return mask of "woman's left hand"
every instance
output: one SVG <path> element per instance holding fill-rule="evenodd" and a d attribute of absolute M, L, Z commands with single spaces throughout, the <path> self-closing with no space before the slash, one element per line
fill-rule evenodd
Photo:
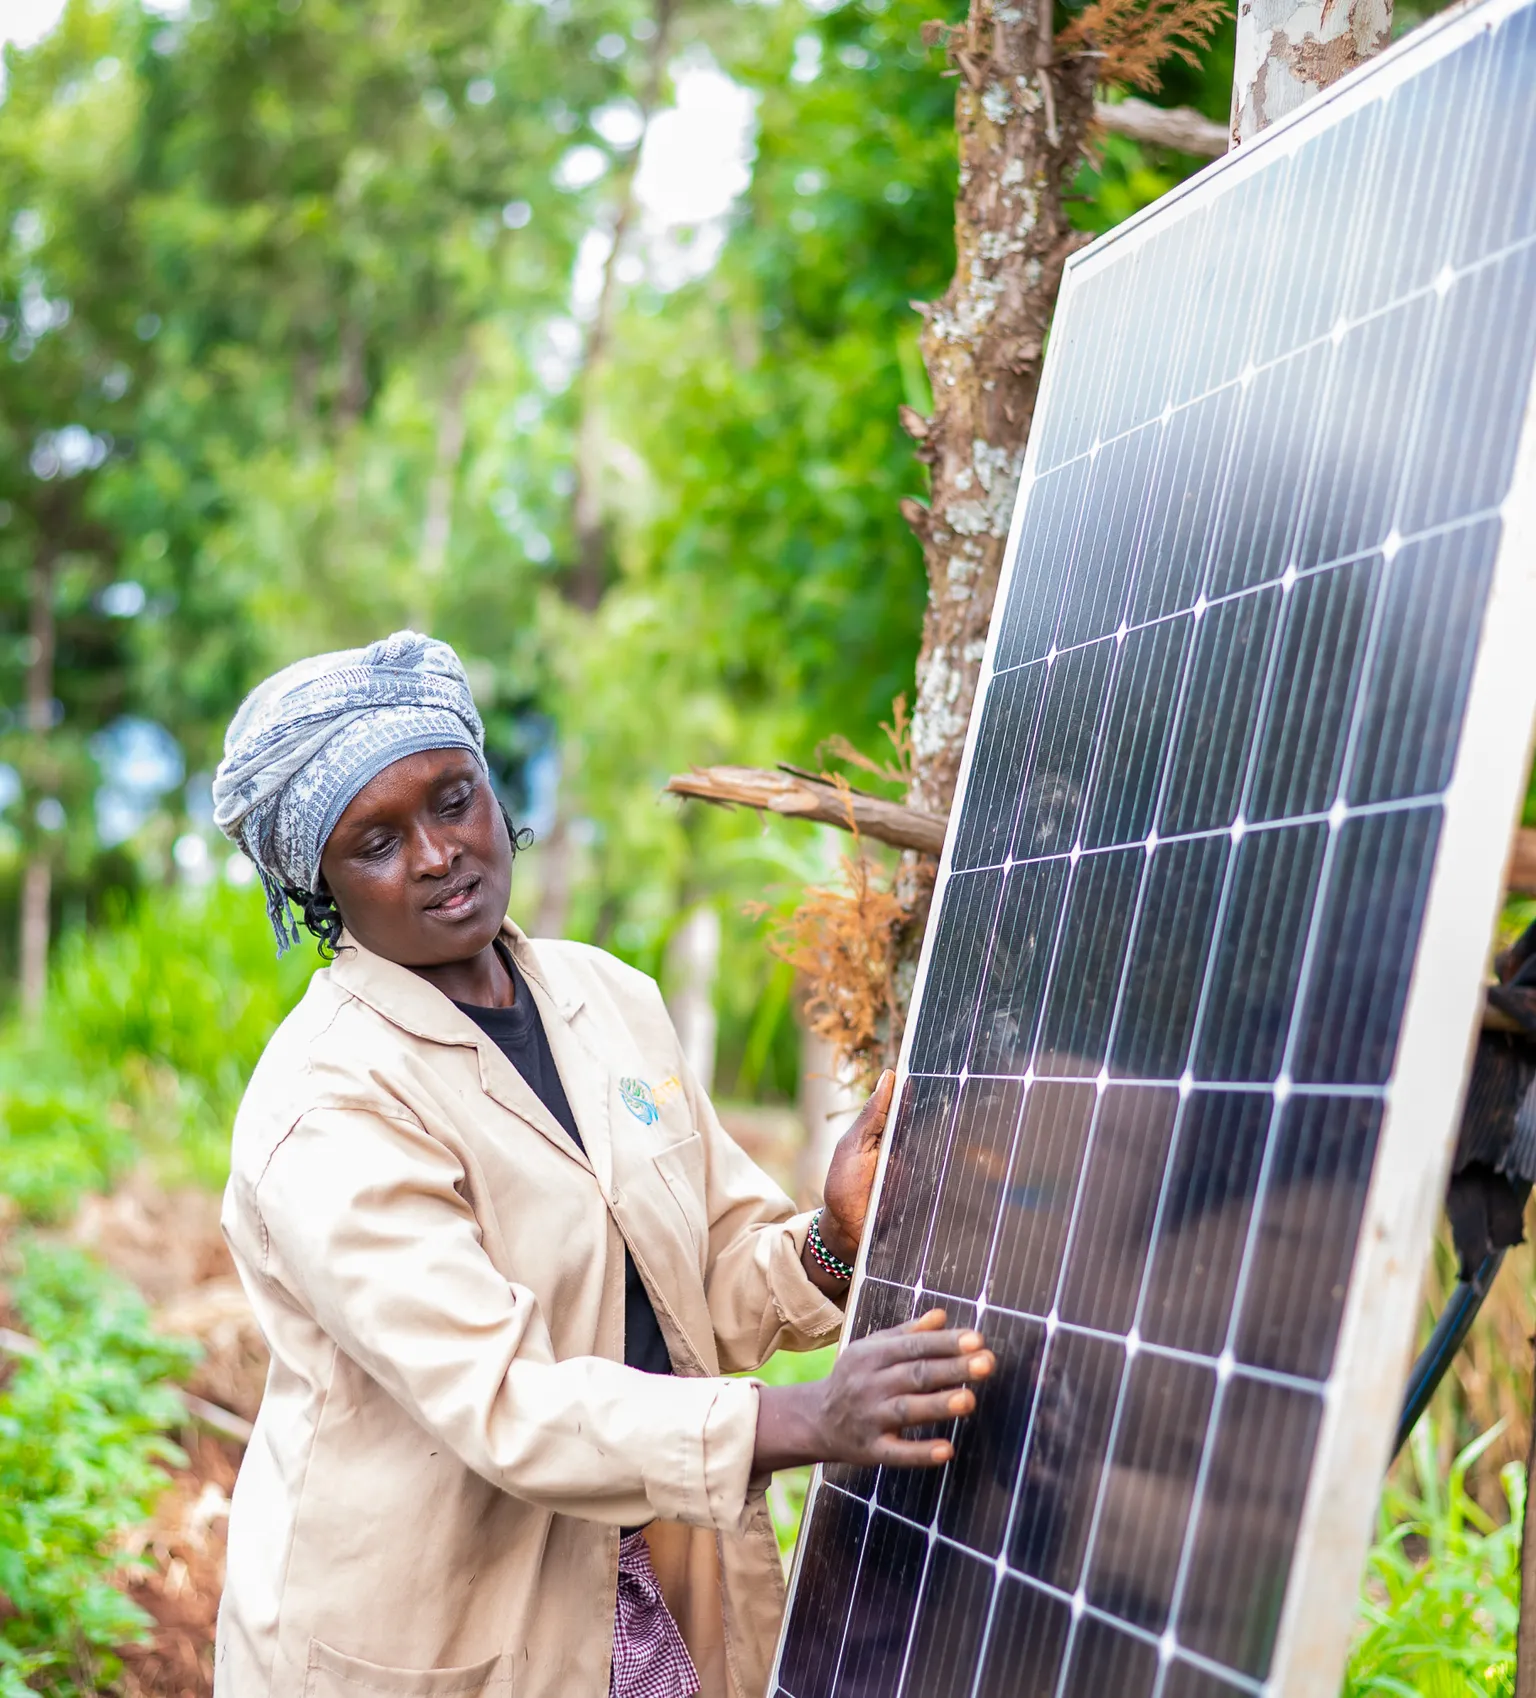
<path fill-rule="evenodd" d="M 825 1206 L 818 1229 L 829 1252 L 840 1259 L 852 1263 L 861 1242 L 882 1138 L 892 1100 L 896 1074 L 886 1069 L 855 1121 L 836 1146 L 824 1184 Z"/>

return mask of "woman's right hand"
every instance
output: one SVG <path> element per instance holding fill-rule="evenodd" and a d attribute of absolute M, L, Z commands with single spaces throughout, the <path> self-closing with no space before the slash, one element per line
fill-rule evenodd
<path fill-rule="evenodd" d="M 940 1424 L 971 1414 L 977 1401 L 971 1385 L 993 1372 L 995 1360 L 978 1331 L 946 1329 L 946 1311 L 936 1308 L 899 1327 L 874 1333 L 845 1347 L 827 1379 L 800 1386 L 761 1387 L 753 1473 L 824 1461 L 904 1467 L 935 1467 L 949 1461 L 954 1449 L 946 1439 L 903 1439 L 901 1430 Z"/>

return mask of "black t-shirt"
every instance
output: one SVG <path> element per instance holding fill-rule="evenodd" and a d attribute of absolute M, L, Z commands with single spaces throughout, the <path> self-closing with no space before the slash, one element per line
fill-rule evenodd
<path fill-rule="evenodd" d="M 564 1089 L 536 1005 L 509 952 L 498 946 L 498 952 L 516 987 L 514 1005 L 509 1008 L 483 1007 L 461 1003 L 455 1004 L 492 1039 L 579 1148 L 584 1147 Z M 625 1256 L 625 1361 L 628 1366 L 652 1373 L 671 1374 L 671 1359 L 651 1300 L 626 1245 Z"/>

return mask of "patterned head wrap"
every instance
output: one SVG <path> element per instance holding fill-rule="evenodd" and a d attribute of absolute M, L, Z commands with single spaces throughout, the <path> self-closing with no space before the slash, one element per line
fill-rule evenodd
<path fill-rule="evenodd" d="M 384 768 L 413 753 L 434 749 L 465 748 L 484 766 L 483 729 L 462 664 L 451 646 L 406 630 L 363 648 L 321 655 L 292 664 L 256 687 L 242 704 L 226 732 L 225 753 L 213 781 L 214 823 L 246 853 L 258 870 L 281 955 L 300 935 L 288 907 L 287 889 L 318 892 L 322 849 L 347 805 Z"/>

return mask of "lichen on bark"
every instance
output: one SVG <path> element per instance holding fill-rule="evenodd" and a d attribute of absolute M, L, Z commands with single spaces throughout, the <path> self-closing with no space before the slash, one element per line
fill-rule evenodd
<path fill-rule="evenodd" d="M 933 417 L 902 416 L 931 472 L 930 500 L 905 502 L 904 511 L 924 548 L 929 587 L 912 734 L 916 761 L 908 802 L 942 816 L 952 799 L 1037 390 L 1045 340 L 1064 264 L 1083 239 L 1068 220 L 1062 200 L 1078 164 L 1092 118 L 1096 61 L 1089 55 L 1055 58 L 1049 6 L 1034 0 L 973 0 L 966 23 L 953 30 L 936 31 L 959 78 L 956 105 L 960 189 L 956 210 L 956 271 L 943 299 L 924 308 L 922 351 L 934 398 Z"/>

